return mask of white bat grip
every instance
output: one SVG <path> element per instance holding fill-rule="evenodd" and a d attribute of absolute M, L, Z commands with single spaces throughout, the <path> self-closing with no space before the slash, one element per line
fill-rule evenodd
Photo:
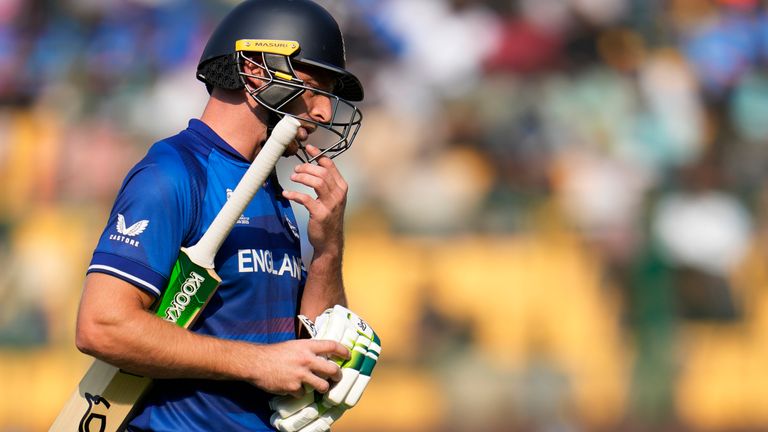
<path fill-rule="evenodd" d="M 272 133 L 232 193 L 207 230 L 196 244 L 187 249 L 187 253 L 193 262 L 208 268 L 213 268 L 214 257 L 236 222 L 256 193 L 272 171 L 285 150 L 286 146 L 294 139 L 300 125 L 298 120 L 289 116 L 284 116 L 273 129 Z"/>

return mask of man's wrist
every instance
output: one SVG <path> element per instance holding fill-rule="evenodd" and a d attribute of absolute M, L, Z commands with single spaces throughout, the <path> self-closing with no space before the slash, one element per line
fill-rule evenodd
<path fill-rule="evenodd" d="M 328 276 L 337 276 L 341 274 L 343 252 L 340 247 L 332 247 L 320 250 L 314 250 L 310 265 L 309 271 L 319 275 L 320 274 Z"/>
<path fill-rule="evenodd" d="M 260 349 L 256 345 L 244 342 L 234 341 L 227 341 L 222 358 L 227 358 L 227 361 L 217 362 L 217 367 L 222 379 L 253 382 L 258 380 L 254 373 L 258 371 L 259 367 L 253 367 L 255 356 L 246 352 Z M 245 360 L 250 358 L 250 361 Z"/>
<path fill-rule="evenodd" d="M 329 244 L 325 244 L 321 246 L 313 246 L 313 261 L 317 259 L 334 260 L 340 260 L 343 254 L 343 241 L 333 242 Z"/>

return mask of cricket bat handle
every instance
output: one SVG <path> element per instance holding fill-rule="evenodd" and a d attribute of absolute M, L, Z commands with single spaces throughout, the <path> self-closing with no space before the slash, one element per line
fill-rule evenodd
<path fill-rule="evenodd" d="M 236 222 L 258 190 L 272 171 L 288 145 L 296 136 L 300 123 L 297 119 L 289 116 L 284 116 L 273 129 L 272 133 L 232 193 L 199 242 L 189 248 L 187 253 L 193 261 L 206 267 L 213 268 L 213 261 L 216 253 Z"/>

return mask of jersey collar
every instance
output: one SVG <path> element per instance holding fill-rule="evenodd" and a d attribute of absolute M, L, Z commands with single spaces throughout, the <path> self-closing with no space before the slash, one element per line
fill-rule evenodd
<path fill-rule="evenodd" d="M 196 119 L 191 119 L 188 125 L 188 129 L 202 136 L 207 141 L 211 143 L 227 155 L 239 161 L 251 164 L 248 160 L 230 145 L 206 124 L 200 120 Z"/>

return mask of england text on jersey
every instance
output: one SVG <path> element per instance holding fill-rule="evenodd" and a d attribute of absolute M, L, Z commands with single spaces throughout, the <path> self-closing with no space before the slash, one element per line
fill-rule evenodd
<path fill-rule="evenodd" d="M 301 281 L 301 276 L 302 262 L 300 257 L 292 256 L 285 253 L 280 261 L 276 262 L 272 251 L 261 249 L 242 249 L 238 251 L 238 269 L 240 273 L 252 273 L 257 272 L 268 273 L 279 276 L 287 274 Z"/>

